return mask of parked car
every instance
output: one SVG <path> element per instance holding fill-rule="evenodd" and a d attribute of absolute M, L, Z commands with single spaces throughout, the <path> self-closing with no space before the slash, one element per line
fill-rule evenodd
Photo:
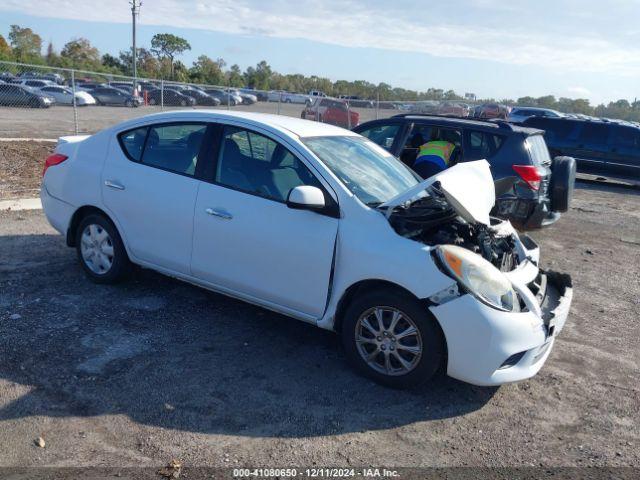
<path fill-rule="evenodd" d="M 147 91 L 147 98 L 150 105 L 159 105 L 163 104 L 169 106 L 183 106 L 183 107 L 196 105 L 196 100 L 189 96 L 185 95 L 177 90 L 165 88 L 163 92 L 161 89 L 155 89 Z"/>
<path fill-rule="evenodd" d="M 640 127 L 635 124 L 588 119 L 553 118 L 548 117 L 532 117 L 525 120 L 522 124 L 526 126 L 544 130 L 544 136 L 551 156 L 570 156 L 576 159 L 578 172 L 625 177 L 637 180 L 640 179 Z"/>
<path fill-rule="evenodd" d="M 30 72 L 22 72 L 18 77 L 21 79 L 28 79 L 47 80 L 59 85 L 62 85 L 64 82 L 64 77 L 57 73 L 52 73 Z"/>
<path fill-rule="evenodd" d="M 268 101 L 268 93 L 264 91 L 252 89 L 253 88 L 241 88 L 237 90 L 242 94 L 251 95 L 255 97 L 257 102 L 258 101 Z"/>
<path fill-rule="evenodd" d="M 436 112 L 438 115 L 442 115 L 460 117 L 469 117 L 470 109 L 468 105 L 458 102 L 454 102 L 446 101 L 440 103 L 437 108 Z"/>
<path fill-rule="evenodd" d="M 564 114 L 558 111 L 551 109 L 544 108 L 524 107 L 514 107 L 509 114 L 507 118 L 508 121 L 515 123 L 523 122 L 525 120 L 530 117 L 541 117 L 560 118 L 564 116 Z"/>
<path fill-rule="evenodd" d="M 242 98 L 226 90 L 216 89 L 206 89 L 205 93 L 221 101 L 221 105 L 237 106 L 236 105 L 242 104 Z"/>
<path fill-rule="evenodd" d="M 418 101 L 411 104 L 411 112 L 415 113 L 426 114 L 437 114 L 439 108 L 440 102 L 431 100 L 427 100 L 425 101 Z"/>
<path fill-rule="evenodd" d="M 474 110 L 474 117 L 482 119 L 506 119 L 510 113 L 510 109 L 507 105 L 494 104 L 490 103 L 477 106 Z"/>
<path fill-rule="evenodd" d="M 98 87 L 90 90 L 90 94 L 94 97 L 98 105 L 120 105 L 130 107 L 139 107 L 142 103 L 142 99 L 127 92 L 111 87 Z"/>
<path fill-rule="evenodd" d="M 324 92 L 317 90 L 313 90 L 309 91 L 309 96 L 316 97 L 327 97 L 327 96 Z"/>
<path fill-rule="evenodd" d="M 43 93 L 55 99 L 56 104 L 73 105 L 74 94 L 72 88 L 58 85 L 48 85 L 41 88 L 40 89 Z M 77 106 L 96 105 L 96 100 L 88 92 L 80 90 L 75 92 L 75 100 Z"/>
<path fill-rule="evenodd" d="M 267 100 L 270 102 L 295 103 L 305 104 L 310 103 L 312 99 L 309 95 L 305 95 L 301 93 L 296 93 L 288 92 L 284 90 L 271 90 L 267 95 Z"/>
<path fill-rule="evenodd" d="M 41 194 L 44 212 L 52 226 L 76 249 L 80 265 L 90 280 L 101 285 L 124 279 L 134 263 L 215 291 L 230 295 L 339 333 L 349 361 L 364 374 L 385 385 L 406 388 L 426 381 L 442 368 L 453 378 L 480 385 L 496 385 L 530 378 L 541 369 L 567 319 L 572 297 L 571 277 L 539 268 L 539 247 L 527 236 L 520 237 L 509 224 L 489 218 L 495 191 L 488 164 L 484 161 L 460 164 L 422 183 L 404 164 L 366 138 L 333 126 L 281 116 L 196 110 L 189 112 L 169 112 L 133 119 L 89 136 L 61 137 L 53 155 L 46 159 Z"/>
<path fill-rule="evenodd" d="M 9 72 L 0 72 L 0 80 L 4 81 L 6 83 L 13 83 L 16 79 L 15 75 Z"/>
<path fill-rule="evenodd" d="M 55 100 L 49 96 L 37 90 L 17 84 L 7 83 L 3 84 L 0 84 L 0 105 L 5 106 L 17 106 L 37 108 L 47 108 L 54 104 Z"/>
<path fill-rule="evenodd" d="M 362 99 L 361 97 L 353 95 L 340 95 L 337 99 L 343 100 L 347 103 L 352 107 L 361 108 L 375 108 L 375 103 L 371 100 Z"/>
<path fill-rule="evenodd" d="M 91 92 L 93 90 L 97 88 L 108 87 L 109 87 L 109 85 L 105 83 L 95 82 L 81 82 L 81 81 L 76 83 L 76 88 Z"/>
<path fill-rule="evenodd" d="M 187 88 L 180 90 L 180 94 L 181 93 L 194 99 L 196 105 L 205 106 L 217 106 L 221 105 L 220 99 L 214 97 L 199 89 L 193 88 Z"/>
<path fill-rule="evenodd" d="M 57 85 L 56 83 L 49 80 L 29 79 L 19 79 L 18 84 L 29 87 L 39 89 L 46 86 L 50 86 Z"/>
<path fill-rule="evenodd" d="M 248 93 L 245 93 L 239 89 L 234 89 L 230 91 L 231 94 L 241 98 L 241 104 L 247 105 L 251 105 L 257 103 L 258 100 L 256 95 Z"/>
<path fill-rule="evenodd" d="M 358 125 L 360 116 L 358 112 L 349 109 L 347 103 L 343 101 L 326 97 L 315 97 L 310 105 L 309 103 L 302 112 L 301 118 L 339 126 L 345 128 L 352 128 Z"/>
<path fill-rule="evenodd" d="M 363 123 L 353 130 L 370 139 L 397 157 L 409 167 L 413 166 L 420 145 L 434 138 L 448 140 L 456 146 L 450 161 L 454 164 L 485 159 L 490 163 L 492 176 L 499 182 L 502 190 L 491 214 L 510 220 L 514 225 L 523 230 L 535 229 L 555 223 L 570 206 L 575 180 L 575 160 L 564 157 L 551 160 L 541 130 L 519 127 L 506 122 L 485 121 L 410 114 L 401 114 L 390 118 Z"/>

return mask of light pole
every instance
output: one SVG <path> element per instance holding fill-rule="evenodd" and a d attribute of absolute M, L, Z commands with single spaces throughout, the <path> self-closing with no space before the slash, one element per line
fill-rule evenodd
<path fill-rule="evenodd" d="M 139 15 L 140 8 L 142 4 L 141 0 L 132 0 L 130 1 L 132 16 L 132 53 L 133 75 L 134 78 L 133 83 L 133 88 L 134 96 L 138 96 L 137 83 L 137 59 L 136 36 L 136 16 Z"/>

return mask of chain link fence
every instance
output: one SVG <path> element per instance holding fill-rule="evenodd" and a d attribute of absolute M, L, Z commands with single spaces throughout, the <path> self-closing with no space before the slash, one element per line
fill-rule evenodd
<path fill-rule="evenodd" d="M 122 121 L 162 110 L 196 108 L 236 110 L 284 115 L 334 124 L 346 128 L 352 128 L 363 122 L 404 113 L 436 114 L 441 115 L 491 117 L 496 116 L 504 118 L 508 112 L 501 106 L 479 106 L 457 101 L 395 101 L 381 100 L 378 95 L 372 100 L 350 95 L 342 95 L 338 98 L 327 97 L 321 92 L 312 91 L 308 94 L 274 90 L 267 91 L 221 85 L 211 85 L 132 77 L 103 73 L 0 61 L 0 138 L 55 138 L 62 135 L 92 133 Z"/>

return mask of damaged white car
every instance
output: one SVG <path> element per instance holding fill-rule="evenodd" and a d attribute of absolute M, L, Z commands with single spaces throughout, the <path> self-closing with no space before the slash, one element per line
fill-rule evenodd
<path fill-rule="evenodd" d="M 133 263 L 337 332 L 341 336 L 347 356 L 357 369 L 382 384 L 405 388 L 428 380 L 441 368 L 452 377 L 478 385 L 495 385 L 530 378 L 543 366 L 567 317 L 573 293 L 569 276 L 539 269 L 539 247 L 527 236 L 519 237 L 509 223 L 488 217 L 496 196 L 487 161 L 464 163 L 422 182 L 409 168 L 374 143 L 354 133 L 333 126 L 281 116 L 199 110 L 161 113 L 131 120 L 90 136 L 61 137 L 54 154 L 46 159 L 41 198 L 49 221 L 75 249 L 88 277 L 99 284 L 123 280 Z"/>

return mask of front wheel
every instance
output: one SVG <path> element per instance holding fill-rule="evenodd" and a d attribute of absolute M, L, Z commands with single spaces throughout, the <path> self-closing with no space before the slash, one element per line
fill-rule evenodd
<path fill-rule="evenodd" d="M 131 264 L 118 231 L 110 220 L 100 214 L 90 214 L 81 221 L 76 232 L 76 247 L 79 261 L 89 279 L 96 283 L 105 284 L 111 284 L 116 283 L 126 277 L 131 270 Z"/>
<path fill-rule="evenodd" d="M 442 364 L 445 350 L 443 335 L 436 321 L 418 300 L 401 291 L 379 289 L 370 291 L 355 299 L 346 310 L 342 328 L 342 342 L 349 361 L 357 370 L 380 384 L 395 388 L 408 388 L 417 386 L 431 379 Z"/>

